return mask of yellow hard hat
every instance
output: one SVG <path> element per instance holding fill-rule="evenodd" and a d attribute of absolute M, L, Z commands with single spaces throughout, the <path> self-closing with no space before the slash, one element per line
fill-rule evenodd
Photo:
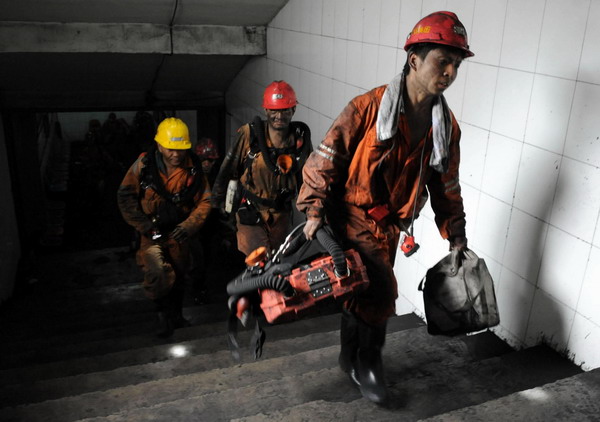
<path fill-rule="evenodd" d="M 171 117 L 163 120 L 159 125 L 154 139 L 163 147 L 169 149 L 175 149 L 180 150 L 189 149 L 193 146 L 190 140 L 188 126 L 180 119 Z"/>

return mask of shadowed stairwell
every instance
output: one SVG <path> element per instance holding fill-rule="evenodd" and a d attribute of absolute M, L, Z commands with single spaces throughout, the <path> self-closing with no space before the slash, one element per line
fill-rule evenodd
<path fill-rule="evenodd" d="M 213 285 L 213 303 L 199 305 L 188 299 L 184 313 L 193 326 L 177 330 L 171 339 L 159 339 L 152 334 L 156 327 L 154 305 L 143 297 L 133 255 L 127 246 L 93 251 L 42 255 L 39 260 L 40 279 L 27 294 L 11 301 L 1 313 L 0 388 L 0 421 L 226 421 L 336 420 L 387 421 L 429 419 L 443 421 L 472 420 L 598 420 L 600 371 L 584 372 L 545 346 L 515 352 L 490 332 L 453 338 L 429 336 L 422 321 L 413 314 L 399 316 L 390 320 L 384 357 L 393 404 L 387 409 L 367 402 L 336 365 L 339 348 L 339 314 L 329 312 L 289 324 L 265 327 L 268 335 L 262 358 L 254 362 L 247 350 L 241 364 L 233 360 L 227 347 L 224 285 L 233 274 L 221 274 L 222 285 Z M 249 331 L 240 332 L 241 344 L 247 345 Z"/>

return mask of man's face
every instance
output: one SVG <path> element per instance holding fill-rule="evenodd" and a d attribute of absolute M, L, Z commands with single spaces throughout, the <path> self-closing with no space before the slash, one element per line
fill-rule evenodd
<path fill-rule="evenodd" d="M 202 160 L 201 164 L 203 172 L 206 174 L 210 173 L 215 163 L 215 160 L 211 159 L 205 159 L 203 160 Z"/>
<path fill-rule="evenodd" d="M 265 109 L 266 116 L 268 125 L 273 129 L 278 130 L 286 130 L 288 128 L 295 110 L 295 106 L 291 108 L 274 110 L 270 109 Z"/>
<path fill-rule="evenodd" d="M 170 149 L 166 148 L 159 144 L 158 143 L 158 148 L 163 157 L 163 160 L 167 166 L 176 167 L 180 167 L 183 163 L 187 154 L 188 150 Z"/>
<path fill-rule="evenodd" d="M 438 48 L 430 51 L 423 61 L 416 54 L 412 59 L 416 60 L 415 63 L 416 79 L 420 89 L 425 91 L 427 94 L 439 96 L 453 83 L 456 78 L 459 67 L 463 59 L 462 54 L 443 48 Z"/>

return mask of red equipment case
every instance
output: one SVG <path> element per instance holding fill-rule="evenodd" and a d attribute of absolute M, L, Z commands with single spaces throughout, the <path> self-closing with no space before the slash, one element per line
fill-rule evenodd
<path fill-rule="evenodd" d="M 314 260 L 309 264 L 293 269 L 288 281 L 297 293 L 290 297 L 286 297 L 283 293 L 269 289 L 260 289 L 261 307 L 266 318 L 269 323 L 275 323 L 295 320 L 315 310 L 316 302 L 331 298 L 338 300 L 346 300 L 356 291 L 364 289 L 368 286 L 369 281 L 365 267 L 358 253 L 352 249 L 344 251 L 348 265 L 348 274 L 340 277 L 335 274 L 332 256 L 325 256 Z"/>

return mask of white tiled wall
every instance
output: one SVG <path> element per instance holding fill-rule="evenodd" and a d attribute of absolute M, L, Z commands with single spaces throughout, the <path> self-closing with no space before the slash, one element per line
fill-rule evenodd
<path fill-rule="evenodd" d="M 352 97 L 388 81 L 402 70 L 405 59 L 403 45 L 407 34 L 421 17 L 436 10 L 454 10 L 467 28 L 474 57 L 467 60 L 446 96 L 462 127 L 461 181 L 467 217 L 467 233 L 471 248 L 485 259 L 494 279 L 502 320 L 495 332 L 515 347 L 527 347 L 543 341 L 568 354 L 585 369 L 600 367 L 600 207 L 600 42 L 600 0 L 496 0 L 290 0 L 268 27 L 268 55 L 251 61 L 232 84 L 227 97 L 231 133 L 261 111 L 260 104 L 263 88 L 273 80 L 284 79 L 295 88 L 300 102 L 295 118 L 307 122 L 312 128 L 314 145 L 319 143 L 332 121 Z M 427 268 L 447 253 L 447 242 L 441 239 L 435 226 L 431 209 L 427 206 L 414 229 L 422 250 L 408 260 L 400 254 L 395 267 L 399 288 L 398 313 L 414 312 L 423 315 L 423 303 L 417 287 Z"/>

